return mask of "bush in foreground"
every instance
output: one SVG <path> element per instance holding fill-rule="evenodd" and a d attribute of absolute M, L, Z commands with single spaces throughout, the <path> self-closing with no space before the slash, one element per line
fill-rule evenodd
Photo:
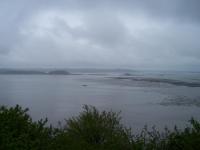
<path fill-rule="evenodd" d="M 165 132 L 159 132 L 154 128 L 150 132 L 146 127 L 140 132 L 142 133 L 136 135 L 132 134 L 131 130 L 123 126 L 120 122 L 120 114 L 110 111 L 99 111 L 94 107 L 85 105 L 79 116 L 70 118 L 66 121 L 65 125 L 55 128 L 47 125 L 47 119 L 34 122 L 27 113 L 28 109 L 22 109 L 18 104 L 17 106 L 9 108 L 2 106 L 0 109 L 0 150 L 63 150 L 195 150 L 200 149 L 200 123 L 193 119 L 190 120 L 191 126 L 184 129 L 183 131 L 176 128 L 172 131 L 165 129 Z"/>
<path fill-rule="evenodd" d="M 70 119 L 66 121 L 66 126 L 62 129 L 60 133 L 57 137 L 58 145 L 61 147 L 72 149 L 87 149 L 89 150 L 100 149 L 111 150 L 109 149 L 122 150 L 127 150 L 131 149 L 131 134 L 130 130 L 126 129 L 121 123 L 120 125 L 120 120 L 119 113 L 115 113 L 111 111 L 109 112 L 104 111 L 100 112 L 94 107 L 85 105 L 83 108 L 85 110 L 77 117 L 73 117 Z"/>
<path fill-rule="evenodd" d="M 50 127 L 44 127 L 47 122 L 47 120 L 41 120 L 37 122 L 33 122 L 31 118 L 27 113 L 28 109 L 22 109 L 18 104 L 16 107 L 12 108 L 13 107 L 9 108 L 4 107 L 4 106 L 0 107 L 0 149 L 3 150 L 27 150 L 31 149 L 40 150 L 49 149 L 50 143 L 52 139 L 52 128 Z"/>

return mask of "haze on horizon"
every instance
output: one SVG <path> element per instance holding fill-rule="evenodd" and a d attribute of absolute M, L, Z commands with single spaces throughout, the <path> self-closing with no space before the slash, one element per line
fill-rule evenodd
<path fill-rule="evenodd" d="M 116 68 L 152 69 L 173 70 L 196 70 L 200 71 L 200 1 L 198 0 L 142 0 L 61 0 L 57 1 L 53 0 L 0 0 L 0 17 L 1 21 L 0 28 L 0 68 L 11 67 L 23 67 L 28 68 L 35 67 L 71 67 Z"/>

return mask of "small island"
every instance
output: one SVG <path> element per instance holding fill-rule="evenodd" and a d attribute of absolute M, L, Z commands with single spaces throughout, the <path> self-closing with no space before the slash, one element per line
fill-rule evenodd
<path fill-rule="evenodd" d="M 69 71 L 61 70 L 56 70 L 48 72 L 49 75 L 70 75 L 72 73 L 67 72 Z"/>

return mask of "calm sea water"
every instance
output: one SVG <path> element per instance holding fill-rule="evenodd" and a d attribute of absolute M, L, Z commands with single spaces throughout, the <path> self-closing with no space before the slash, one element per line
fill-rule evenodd
<path fill-rule="evenodd" d="M 30 108 L 29 114 L 36 120 L 43 118 L 48 117 L 50 123 L 56 125 L 58 121 L 62 121 L 66 118 L 77 115 L 82 110 L 82 106 L 85 104 L 96 106 L 99 110 L 108 110 L 121 111 L 122 122 L 135 130 L 141 129 L 146 123 L 150 126 L 155 125 L 159 128 L 164 128 L 166 124 L 169 128 L 176 124 L 181 127 L 185 126 L 187 122 L 191 117 L 195 117 L 196 119 L 200 119 L 200 86 L 192 87 L 185 85 L 179 85 L 163 82 L 154 82 L 150 80 L 143 80 L 144 78 L 169 79 L 178 79 L 185 82 L 199 83 L 200 82 L 198 73 L 188 74 L 176 74 L 140 73 L 142 72 L 133 74 L 122 79 L 116 78 L 115 77 L 123 76 L 115 73 L 103 74 L 62 75 L 0 75 L 0 104 L 2 105 L 13 106 L 17 104 L 21 105 L 21 106 Z M 133 80 L 132 77 L 138 78 L 141 80 Z"/>

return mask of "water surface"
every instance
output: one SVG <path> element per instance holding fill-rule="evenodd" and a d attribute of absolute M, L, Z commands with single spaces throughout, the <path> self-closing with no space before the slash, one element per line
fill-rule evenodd
<path fill-rule="evenodd" d="M 78 114 L 81 111 L 83 104 L 93 105 L 102 110 L 102 109 L 118 111 L 122 111 L 122 122 L 136 130 L 141 129 L 146 123 L 150 126 L 155 124 L 158 128 L 162 128 L 166 125 L 170 127 L 176 124 L 183 127 L 192 116 L 200 120 L 200 87 L 196 86 L 189 86 L 191 85 L 186 83 L 193 83 L 197 86 L 199 82 L 198 74 L 187 75 L 180 77 L 176 74 L 143 74 L 139 73 L 126 76 L 122 74 L 91 74 L 76 75 L 0 75 L 0 104 L 2 105 L 13 106 L 17 104 L 30 108 L 30 113 L 34 120 L 46 117 L 48 117 L 50 123 L 56 125 L 58 121 L 62 120 Z M 180 84 L 176 85 L 169 82 L 162 82 L 163 79 L 173 80 L 184 82 L 185 85 Z M 151 81 L 152 77 L 156 82 Z M 160 82 L 157 81 L 162 78 Z"/>

